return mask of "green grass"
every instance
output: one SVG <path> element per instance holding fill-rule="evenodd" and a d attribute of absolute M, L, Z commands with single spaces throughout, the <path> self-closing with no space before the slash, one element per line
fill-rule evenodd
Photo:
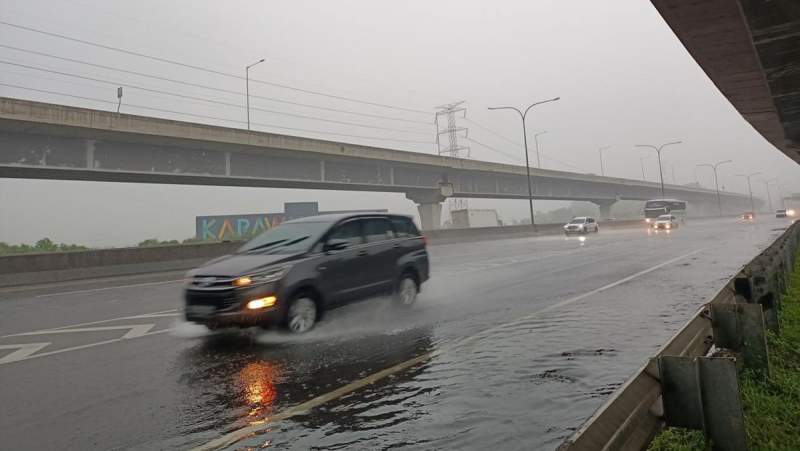
<path fill-rule="evenodd" d="M 748 440 L 748 449 L 755 451 L 791 451 L 800 450 L 800 264 L 798 264 L 793 274 L 789 275 L 789 288 L 787 293 L 782 299 L 780 318 L 780 335 L 768 334 L 768 344 L 770 363 L 770 376 L 767 381 L 747 371 L 740 374 L 740 381 Z M 648 449 L 652 451 L 691 451 L 708 449 L 702 434 L 698 431 L 690 431 L 678 428 L 667 428 L 657 436 Z"/>

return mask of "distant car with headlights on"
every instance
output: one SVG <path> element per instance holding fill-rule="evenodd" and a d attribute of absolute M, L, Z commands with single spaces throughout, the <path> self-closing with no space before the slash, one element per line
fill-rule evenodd
<path fill-rule="evenodd" d="M 591 217 L 576 217 L 563 226 L 564 233 L 568 236 L 572 234 L 576 234 L 599 233 L 599 227 L 595 219 Z"/>
<path fill-rule="evenodd" d="M 678 228 L 679 224 L 679 220 L 676 216 L 672 215 L 661 215 L 656 218 L 652 225 L 653 229 L 664 229 L 668 230 Z"/>
<path fill-rule="evenodd" d="M 741 215 L 741 219 L 744 221 L 750 222 L 754 221 L 755 217 L 754 213 L 752 212 L 746 212 Z"/>
<path fill-rule="evenodd" d="M 317 216 L 288 221 L 257 236 L 242 246 L 236 253 L 218 258 L 188 272 L 184 294 L 186 320 L 215 329 L 221 327 L 282 326 L 295 334 L 309 331 L 329 308 L 390 293 L 397 306 L 408 307 L 415 303 L 422 284 L 429 278 L 429 263 L 425 240 L 410 217 L 390 214 L 342 214 Z"/>
<path fill-rule="evenodd" d="M 786 218 L 787 216 L 787 210 L 785 209 L 778 209 L 777 211 L 776 209 L 775 217 L 778 218 Z"/>

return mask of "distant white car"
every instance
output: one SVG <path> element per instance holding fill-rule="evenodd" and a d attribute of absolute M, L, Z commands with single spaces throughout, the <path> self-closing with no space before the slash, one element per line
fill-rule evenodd
<path fill-rule="evenodd" d="M 656 229 L 674 229 L 678 227 L 679 221 L 677 217 L 673 215 L 661 215 L 656 218 L 656 220 L 652 223 L 652 227 Z"/>
<path fill-rule="evenodd" d="M 566 235 L 575 234 L 580 234 L 595 233 L 599 232 L 599 227 L 595 219 L 591 217 L 575 217 L 563 227 L 564 231 Z"/>

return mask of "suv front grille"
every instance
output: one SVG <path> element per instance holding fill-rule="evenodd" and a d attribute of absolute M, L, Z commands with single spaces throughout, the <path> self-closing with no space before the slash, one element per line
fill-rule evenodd
<path fill-rule="evenodd" d="M 194 276 L 189 282 L 190 287 L 196 287 L 205 289 L 224 288 L 232 287 L 235 278 L 218 276 Z"/>
<path fill-rule="evenodd" d="M 187 289 L 185 294 L 186 304 L 189 305 L 195 305 L 212 306 L 216 307 L 216 310 L 226 310 L 238 304 L 237 298 L 232 290 L 211 290 L 207 291 Z"/>

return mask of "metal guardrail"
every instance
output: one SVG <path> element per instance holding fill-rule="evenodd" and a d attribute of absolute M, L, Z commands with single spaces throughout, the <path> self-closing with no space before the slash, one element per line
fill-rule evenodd
<path fill-rule="evenodd" d="M 676 380 L 664 381 L 664 367 L 674 357 L 692 358 L 694 364 L 708 354 L 712 347 L 729 347 L 729 342 L 735 342 L 741 349 L 746 366 L 749 359 L 758 363 L 761 351 L 766 356 L 766 350 L 758 340 L 746 339 L 732 340 L 730 334 L 743 333 L 746 328 L 757 329 L 761 320 L 761 330 L 751 331 L 763 338 L 764 326 L 777 331 L 777 315 L 780 296 L 786 289 L 785 274 L 793 269 L 800 239 L 800 222 L 795 222 L 771 245 L 749 263 L 721 289 L 663 347 L 571 436 L 559 446 L 558 451 L 585 451 L 644 450 L 664 425 L 684 422 L 695 413 L 683 410 L 678 418 L 669 419 L 669 412 L 665 412 L 665 386 L 670 387 Z M 730 416 L 715 419 L 713 412 L 702 412 L 709 394 L 699 393 L 701 388 L 697 388 L 695 404 L 699 404 L 700 428 L 708 434 L 719 422 L 735 423 Z M 741 304 L 750 304 L 758 307 L 756 318 L 744 318 L 749 308 L 735 308 Z M 734 401 L 734 412 L 739 399 L 735 377 L 732 383 L 736 396 L 728 396 L 723 401 Z M 676 391 L 685 391 L 685 387 L 667 390 L 669 404 L 674 404 Z M 728 447 L 715 445 L 715 449 L 746 449 L 746 443 L 739 446 Z M 732 328 L 726 329 L 726 322 L 734 322 Z M 727 310 L 734 316 L 722 317 Z M 697 385 L 703 383 L 698 375 Z"/>

